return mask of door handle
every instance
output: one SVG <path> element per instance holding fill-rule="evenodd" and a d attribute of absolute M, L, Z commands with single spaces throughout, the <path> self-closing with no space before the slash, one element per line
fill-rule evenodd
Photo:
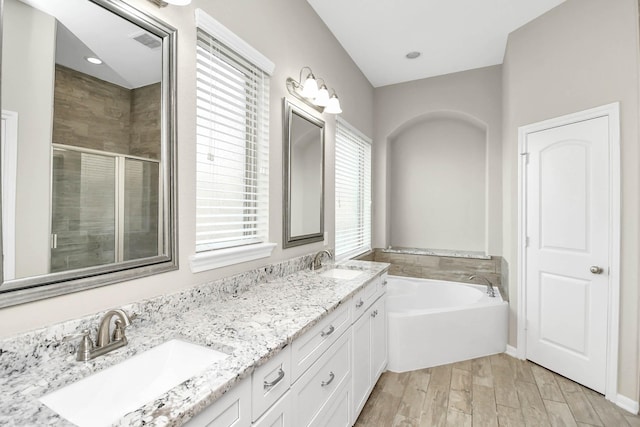
<path fill-rule="evenodd" d="M 590 269 L 589 269 L 592 274 L 602 274 L 603 270 L 603 268 L 598 266 L 591 266 Z"/>

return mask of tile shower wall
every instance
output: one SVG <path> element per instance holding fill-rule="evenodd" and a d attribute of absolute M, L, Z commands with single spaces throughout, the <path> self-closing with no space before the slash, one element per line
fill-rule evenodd
<path fill-rule="evenodd" d="M 382 249 L 377 248 L 357 259 L 364 260 L 391 263 L 389 274 L 393 275 L 460 282 L 469 282 L 468 277 L 475 274 L 485 277 L 498 286 L 504 299 L 508 301 L 508 290 L 502 286 L 502 256 L 491 256 L 487 259 L 464 257 L 433 255 L 428 255 L 408 253 L 387 252 Z M 483 280 L 476 279 L 471 282 L 484 284 Z"/>
<path fill-rule="evenodd" d="M 160 83 L 131 90 L 96 78 L 56 64 L 55 81 L 52 143 L 61 144 L 155 159 L 159 159 L 160 141 Z M 78 109 L 77 104 L 83 105 Z"/>

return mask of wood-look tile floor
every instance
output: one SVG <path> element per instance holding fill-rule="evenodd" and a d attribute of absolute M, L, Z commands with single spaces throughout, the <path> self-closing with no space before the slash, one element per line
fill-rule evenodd
<path fill-rule="evenodd" d="M 462 362 L 399 374 L 386 371 L 380 378 L 357 421 L 356 427 L 421 427 L 444 426 L 464 427 L 561 426 L 640 427 L 640 418 L 622 410 L 599 394 L 533 363 L 516 359 L 504 354 L 499 354 Z"/>

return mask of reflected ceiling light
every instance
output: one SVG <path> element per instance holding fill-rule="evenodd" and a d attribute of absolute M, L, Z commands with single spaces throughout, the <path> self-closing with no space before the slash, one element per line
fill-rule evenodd
<path fill-rule="evenodd" d="M 191 0 L 148 0 L 152 3 L 159 7 L 164 7 L 168 5 L 169 4 L 179 6 L 183 6 L 187 5 L 191 3 Z"/>
<path fill-rule="evenodd" d="M 320 112 L 325 112 L 331 114 L 339 114 L 342 112 L 337 95 L 334 90 L 331 97 L 327 86 L 322 78 L 316 79 L 310 67 L 306 66 L 301 69 L 298 82 L 292 78 L 287 78 L 286 83 L 287 88 L 290 94 Z M 307 70 L 306 76 L 303 84 L 303 73 Z M 323 82 L 318 87 L 318 81 Z"/>
<path fill-rule="evenodd" d="M 103 61 L 100 59 L 96 57 L 85 57 L 85 60 L 90 63 L 95 65 L 99 65 L 103 64 Z"/>

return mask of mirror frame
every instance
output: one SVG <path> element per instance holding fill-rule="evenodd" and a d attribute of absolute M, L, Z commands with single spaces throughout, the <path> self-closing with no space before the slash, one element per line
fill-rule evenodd
<path fill-rule="evenodd" d="M 322 241 L 324 240 L 324 206 L 325 184 L 325 122 L 284 98 L 283 103 L 283 176 L 283 248 L 288 248 L 307 244 Z M 291 236 L 291 155 L 292 151 L 291 130 L 291 123 L 293 114 L 312 123 L 320 128 L 321 160 L 321 173 L 320 232 L 296 236 Z"/>
<path fill-rule="evenodd" d="M 162 41 L 161 121 L 161 170 L 164 219 L 161 223 L 164 244 L 163 253 L 157 256 L 110 264 L 5 281 L 2 262 L 0 268 L 2 280 L 0 284 L 0 308 L 21 304 L 108 285 L 178 269 L 177 239 L 176 176 L 177 172 L 176 149 L 177 132 L 176 121 L 176 64 L 177 50 L 176 29 L 152 16 L 129 5 L 120 0 L 86 0 L 109 11 L 159 37 Z M 2 221 L 0 212 L 0 253 L 4 253 L 2 246 Z M 0 19 L 4 19 L 4 1 L 0 0 Z M 0 20 L 0 44 L 2 39 L 3 21 Z M 0 65 L 1 61 L 1 43 L 0 45 Z"/>

